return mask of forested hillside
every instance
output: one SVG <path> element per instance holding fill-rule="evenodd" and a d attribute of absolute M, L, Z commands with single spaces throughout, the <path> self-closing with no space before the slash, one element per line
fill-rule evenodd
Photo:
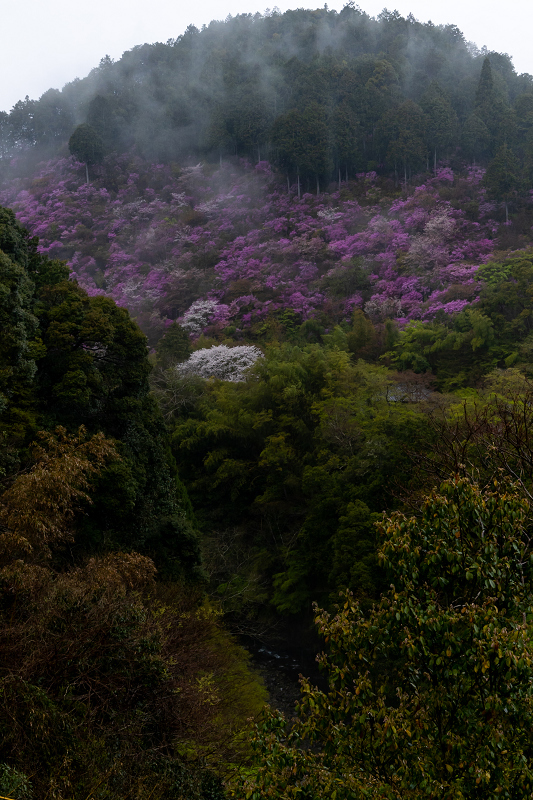
<path fill-rule="evenodd" d="M 532 601 L 533 385 L 533 76 L 516 74 L 509 56 L 477 50 L 454 26 L 435 26 L 385 11 L 375 20 L 350 3 L 339 13 L 325 9 L 239 15 L 159 44 L 138 46 L 114 63 L 107 58 L 85 78 L 0 114 L 0 657 L 0 794 L 11 798 L 201 800 L 530 798 L 533 785 Z M 295 651 L 324 646 L 320 688 L 303 681 L 302 700 L 292 714 L 263 710 L 266 692 L 234 634 L 258 648 Z"/>
<path fill-rule="evenodd" d="M 3 791 L 25 798 L 55 792 L 60 796 L 89 794 L 103 782 L 129 797 L 151 780 L 164 792 L 175 786 L 192 798 L 219 791 L 220 778 L 209 769 L 210 761 L 244 752 L 241 738 L 246 716 L 260 708 L 263 691 L 248 672 L 246 657 L 219 627 L 216 610 L 205 600 L 198 527 L 170 450 L 162 416 L 148 389 L 149 364 L 145 337 L 126 312 L 104 296 L 92 298 L 70 278 L 66 265 L 37 253 L 37 243 L 16 222 L 12 211 L 0 210 L 1 329 L 0 584 L 1 717 L 3 721 L 0 770 Z M 203 755 L 187 766 L 186 751 Z"/>
<path fill-rule="evenodd" d="M 441 157 L 456 155 L 458 146 L 464 158 L 477 161 L 492 157 L 503 144 L 518 144 L 529 160 L 532 141 L 524 142 L 530 127 L 532 76 L 516 76 L 508 56 L 492 53 L 489 61 L 452 26 L 433 26 L 385 10 L 376 20 L 349 3 L 340 13 L 323 9 L 239 16 L 198 30 L 192 26 L 182 35 L 163 44 L 137 46 L 114 64 L 107 58 L 87 77 L 67 85 L 61 92 L 50 90 L 39 101 L 21 100 L 2 120 L 2 153 L 15 152 L 29 145 L 51 150 L 69 138 L 75 125 L 86 122 L 98 133 L 105 148 L 125 153 L 133 146 L 144 159 L 159 161 L 182 160 L 188 157 L 239 155 L 258 160 L 267 157 L 295 178 L 298 171 L 304 180 L 328 179 L 331 174 L 346 176 L 384 164 L 393 169 L 415 171 Z"/>
<path fill-rule="evenodd" d="M 79 170 L 68 160 L 50 162 L 29 181 L 12 181 L 0 194 L 1 201 L 17 210 L 19 219 L 40 237 L 41 252 L 68 260 L 76 279 L 92 295 L 101 291 L 129 309 L 155 344 L 171 321 L 186 316 L 195 334 L 203 330 L 262 338 L 269 325 L 317 319 L 325 326 L 348 319 L 354 308 L 363 308 L 374 322 L 393 317 L 403 324 L 412 319 L 433 319 L 436 315 L 457 313 L 478 297 L 480 284 L 474 281 L 479 263 L 484 263 L 497 247 L 500 216 L 496 203 L 488 198 L 482 171 L 477 167 L 457 176 L 448 168 L 418 184 L 415 191 L 403 194 L 373 172 L 359 175 L 358 180 L 317 196 L 306 194 L 300 200 L 277 183 L 267 164 L 174 170 L 123 157 L 106 163 L 107 172 L 87 186 L 79 181 Z M 518 246 L 527 242 L 529 227 L 528 205 L 521 204 L 523 217 L 507 238 Z M 193 325 L 190 307 L 201 298 L 197 321 Z"/>

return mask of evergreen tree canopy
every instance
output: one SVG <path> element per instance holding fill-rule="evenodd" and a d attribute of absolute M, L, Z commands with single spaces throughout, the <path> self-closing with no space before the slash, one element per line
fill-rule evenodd
<path fill-rule="evenodd" d="M 99 475 L 93 503 L 78 523 L 78 533 L 74 547 L 83 552 L 113 548 L 126 549 L 135 548 L 153 557 L 162 572 L 189 577 L 197 574 L 200 556 L 190 508 L 170 454 L 162 417 L 149 392 L 148 376 L 150 371 L 146 339 L 126 310 L 117 307 L 113 301 L 101 296 L 91 297 L 73 281 L 67 280 L 68 269 L 62 264 L 37 253 L 37 244 L 16 221 L 11 211 L 1 208 L 0 213 L 0 313 L 3 317 L 0 335 L 0 385 L 4 434 L 2 461 L 5 471 L 15 470 L 25 456 L 23 448 L 39 427 L 52 430 L 61 424 L 71 433 L 84 424 L 90 433 L 103 433 L 115 440 L 121 457 Z"/>
<path fill-rule="evenodd" d="M 160 340 L 156 348 L 157 362 L 163 369 L 174 366 L 178 363 L 186 360 L 190 354 L 191 348 L 191 341 L 188 332 L 176 322 L 170 325 L 165 334 Z"/>
<path fill-rule="evenodd" d="M 183 35 L 164 44 L 139 45 L 115 62 L 106 58 L 85 78 L 67 85 L 61 93 L 51 89 L 37 101 L 27 98 L 18 102 L 0 126 L 0 152 L 12 153 L 21 148 L 36 147 L 49 153 L 71 138 L 71 153 L 88 165 L 100 161 L 103 144 L 108 151 L 126 152 L 134 146 L 140 155 L 154 161 L 181 161 L 189 157 L 217 159 L 230 154 L 260 160 L 277 152 L 282 167 L 313 178 L 339 169 L 365 169 L 369 161 L 394 169 L 395 148 L 376 140 L 376 130 L 383 130 L 386 115 L 408 101 L 422 107 L 427 118 L 427 144 L 433 155 L 459 144 L 460 129 L 474 112 L 490 132 L 489 152 L 477 158 L 494 155 L 500 146 L 522 136 L 522 127 L 515 128 L 513 105 L 517 97 L 531 91 L 533 79 L 528 75 L 517 76 L 507 55 L 474 51 L 456 27 L 420 23 L 413 17 L 384 13 L 374 19 L 349 3 L 340 13 L 323 9 L 238 15 L 223 22 L 213 22 L 200 32 L 191 25 Z M 341 139 L 346 152 L 340 153 L 339 131 L 346 131 L 347 119 L 356 132 Z M 298 132 L 293 142 L 283 129 L 292 122 Z M 72 133 L 75 118 L 83 121 Z M 308 164 L 302 146 L 310 149 Z M 399 139 L 392 130 L 392 141 Z"/>
<path fill-rule="evenodd" d="M 521 181 L 520 176 L 520 169 L 518 161 L 510 149 L 505 144 L 496 154 L 489 164 L 484 179 L 490 197 L 505 203 L 506 211 L 509 203 L 516 195 L 519 189 Z"/>
<path fill-rule="evenodd" d="M 98 163 L 102 160 L 104 153 L 104 149 L 102 139 L 94 128 L 90 125 L 85 123 L 77 127 L 69 140 L 69 152 L 80 161 L 90 165 Z"/>

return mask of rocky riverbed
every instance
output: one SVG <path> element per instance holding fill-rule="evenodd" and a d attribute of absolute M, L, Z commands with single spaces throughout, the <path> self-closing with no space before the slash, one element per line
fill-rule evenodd
<path fill-rule="evenodd" d="M 251 654 L 253 662 L 260 673 L 269 694 L 269 703 L 272 707 L 281 711 L 288 717 L 294 715 L 295 705 L 301 696 L 300 689 L 300 676 L 304 676 L 323 689 L 327 688 L 327 683 L 316 662 L 316 654 L 320 649 L 319 643 L 315 641 L 297 645 L 293 648 L 289 648 L 283 639 L 266 642 L 259 640 L 247 638 L 245 645 Z"/>

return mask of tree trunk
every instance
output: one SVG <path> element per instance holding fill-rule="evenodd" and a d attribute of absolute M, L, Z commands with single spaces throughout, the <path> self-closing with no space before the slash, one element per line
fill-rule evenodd
<path fill-rule="evenodd" d="M 290 180 L 288 174 L 287 176 L 287 180 L 288 194 L 290 194 Z"/>
<path fill-rule="evenodd" d="M 301 192 L 300 181 L 299 170 L 297 176 L 297 182 L 298 198 L 300 201 L 301 197 Z"/>
<path fill-rule="evenodd" d="M 316 192 L 317 196 L 318 196 L 320 192 L 319 182 L 319 178 L 320 177 L 316 176 Z"/>
<path fill-rule="evenodd" d="M 434 173 L 436 177 L 437 171 L 437 154 L 436 149 L 435 147 L 434 154 Z"/>
<path fill-rule="evenodd" d="M 85 165 L 86 169 L 86 183 L 88 186 L 89 182 L 89 178 L 88 165 L 86 161 Z"/>
<path fill-rule="evenodd" d="M 339 190 L 340 192 L 341 186 L 341 171 L 339 166 L 338 173 Z"/>

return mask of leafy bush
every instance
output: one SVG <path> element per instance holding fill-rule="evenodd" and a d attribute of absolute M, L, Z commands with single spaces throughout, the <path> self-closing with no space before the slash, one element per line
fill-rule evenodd
<path fill-rule="evenodd" d="M 317 800 L 327 797 L 339 800 L 503 797 L 526 800 L 533 792 L 533 643 L 530 627 L 533 568 L 529 501 L 512 485 L 494 483 L 484 491 L 467 479 L 455 478 L 429 494 L 415 518 L 397 514 L 382 520 L 380 555 L 394 582 L 369 614 L 365 614 L 349 594 L 336 614 L 318 613 L 317 622 L 329 649 L 319 660 L 328 673 L 329 689 L 323 692 L 304 680 L 297 718 L 290 722 L 273 713 L 258 732 L 257 743 L 260 754 L 258 777 L 246 787 L 245 796 L 254 800 L 302 798 Z"/>
<path fill-rule="evenodd" d="M 31 791 L 23 776 L 30 775 L 36 794 L 70 798 L 135 796 L 150 783 L 153 798 L 216 798 L 225 764 L 247 758 L 247 718 L 259 712 L 265 693 L 249 668 L 247 656 L 220 627 L 217 613 L 203 600 L 201 591 L 174 585 L 156 585 L 154 562 L 135 552 L 98 555 L 79 565 L 54 569 L 59 547 L 73 540 L 79 503 L 91 501 L 88 477 L 102 470 L 106 460 L 118 457 L 111 443 L 99 434 L 86 440 L 83 430 L 71 437 L 60 429 L 56 435 L 42 434 L 42 443 L 34 448 L 35 464 L 0 495 L 0 514 L 3 530 L 0 539 L 0 758 L 5 762 L 4 777 L 13 786 L 18 775 L 22 793 Z"/>
<path fill-rule="evenodd" d="M 31 782 L 26 775 L 4 763 L 0 765 L 0 792 L 5 796 L 16 798 L 16 800 L 31 800 L 33 796 Z"/>

